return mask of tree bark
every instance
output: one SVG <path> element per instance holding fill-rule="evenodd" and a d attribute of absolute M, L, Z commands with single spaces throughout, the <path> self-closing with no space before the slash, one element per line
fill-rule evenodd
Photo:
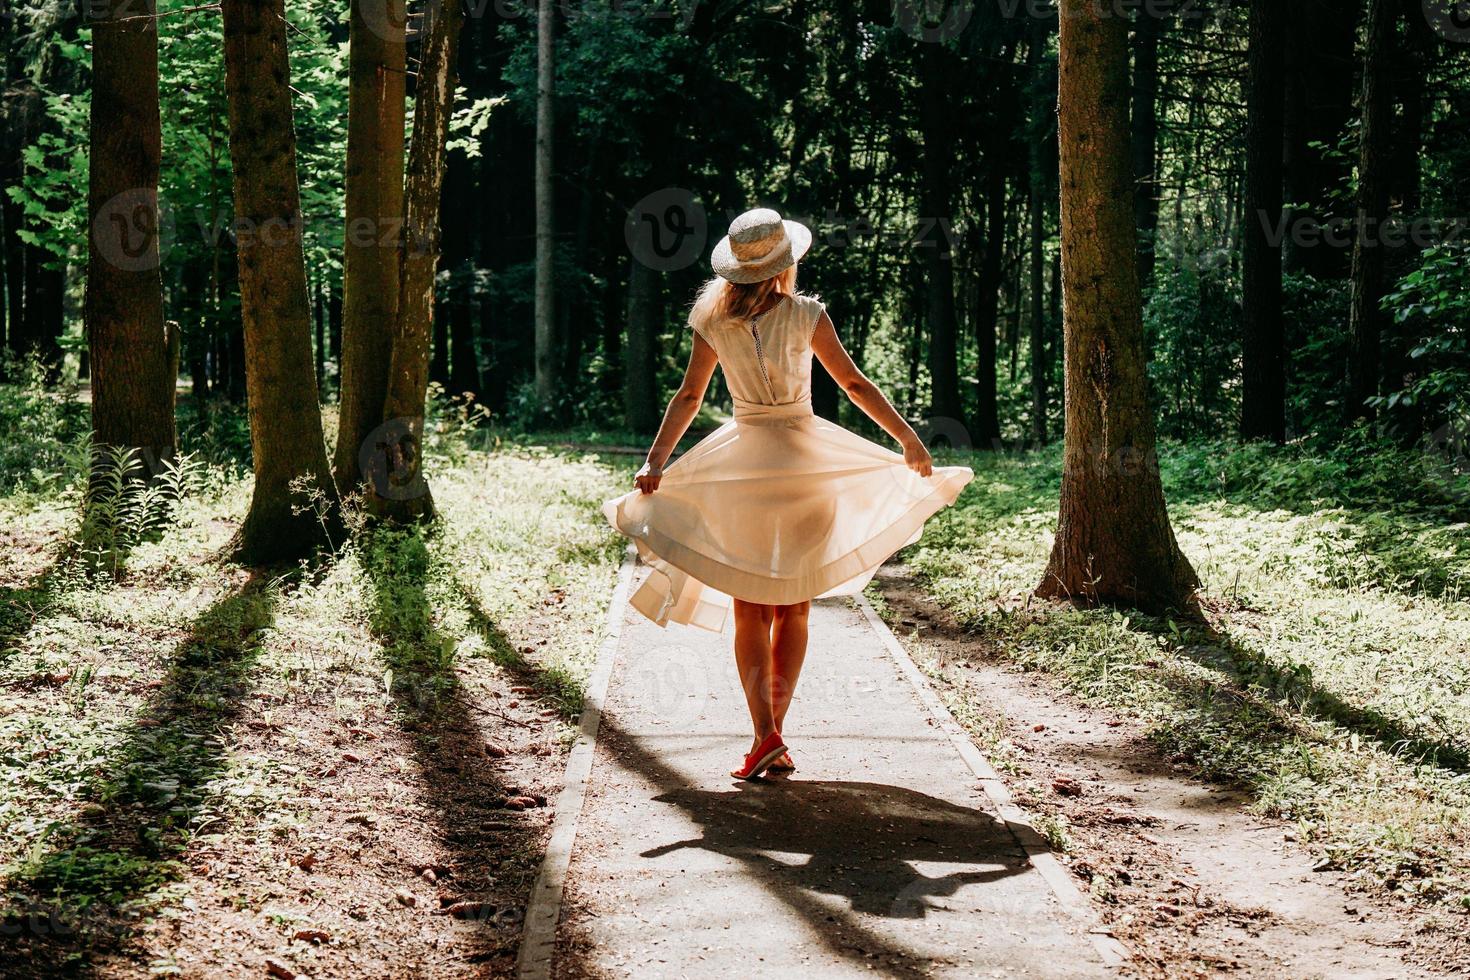
<path fill-rule="evenodd" d="M 1136 24 L 1131 105 L 1131 129 L 1133 172 L 1136 181 L 1134 211 L 1138 235 L 1138 267 L 1141 286 L 1146 287 L 1152 282 L 1156 260 L 1155 242 L 1157 235 L 1159 212 L 1158 161 L 1158 131 L 1159 42 L 1163 32 L 1163 14 L 1152 11 L 1148 4 L 1139 8 Z"/>
<path fill-rule="evenodd" d="M 1281 444 L 1285 439 L 1285 348 L 1282 313 L 1282 239 L 1273 238 L 1281 224 L 1283 201 L 1284 83 L 1286 10 L 1279 0 L 1251 0 L 1249 19 L 1246 162 L 1246 215 L 1242 232 L 1242 401 L 1241 434 L 1243 439 L 1267 439 Z"/>
<path fill-rule="evenodd" d="M 964 412 L 959 393 L 957 321 L 954 290 L 953 257 L 948 231 L 952 222 L 949 171 L 954 166 L 951 109 L 947 93 L 943 58 L 947 51 L 942 44 L 924 44 L 919 54 L 922 74 L 920 109 L 923 140 L 921 220 L 929 227 L 928 241 L 923 242 L 926 274 L 926 320 L 929 334 L 928 361 L 930 377 L 929 412 L 934 419 L 951 419 L 963 425 Z"/>
<path fill-rule="evenodd" d="M 310 310 L 305 271 L 283 0 L 222 0 L 223 34 L 233 178 L 245 368 L 255 480 L 250 509 L 235 541 L 238 558 L 255 565 L 300 556 L 326 540 L 335 518 L 337 496 L 326 455 L 312 359 Z"/>
<path fill-rule="evenodd" d="M 1038 447 L 1047 444 L 1047 389 L 1045 339 L 1045 294 L 1044 220 L 1045 216 L 1043 182 L 1038 149 L 1034 143 L 1030 153 L 1032 160 L 1029 212 L 1029 345 L 1032 400 L 1030 426 L 1031 442 Z"/>
<path fill-rule="evenodd" d="M 88 272 L 85 305 L 85 319 L 92 377 L 92 429 L 94 453 L 135 451 L 142 461 L 141 479 L 156 476 L 175 451 L 175 375 L 170 373 L 168 335 L 165 328 L 160 267 L 158 190 L 161 150 L 161 126 L 158 83 L 158 37 L 153 0 L 144 0 L 141 8 L 127 0 L 105 0 L 94 8 L 90 131 Z"/>
<path fill-rule="evenodd" d="M 1359 0 L 1296 0 L 1284 10 L 1291 54 L 1285 65 L 1284 173 L 1286 197 L 1292 209 L 1290 227 L 1300 229 L 1312 222 L 1322 227 L 1344 215 L 1331 195 L 1345 184 L 1351 166 L 1332 152 L 1351 120 Z M 1288 236 L 1283 248 L 1286 271 L 1310 274 L 1317 278 L 1341 278 L 1347 274 L 1350 248 L 1319 239 L 1318 234 Z"/>
<path fill-rule="evenodd" d="M 656 351 L 659 320 L 659 297 L 660 285 L 657 272 L 635 259 L 630 257 L 628 288 L 627 322 L 628 328 L 624 362 L 623 400 L 627 424 L 632 431 L 641 434 L 655 432 L 660 422 L 656 376 Z"/>
<path fill-rule="evenodd" d="M 555 267 L 553 160 L 554 132 L 554 5 L 551 0 L 538 0 L 537 37 L 537 98 L 535 187 L 536 233 L 534 332 L 535 336 L 534 367 L 535 391 L 540 412 L 546 416 L 554 410 L 555 393 Z"/>
<path fill-rule="evenodd" d="M 404 188 L 404 110 L 406 53 L 404 0 L 352 0 L 350 10 L 349 69 L 349 109 L 345 179 L 346 227 L 343 262 L 339 388 L 339 427 L 333 467 L 342 493 L 354 492 L 364 479 L 360 464 L 366 440 L 382 421 L 399 296 Z"/>
<path fill-rule="evenodd" d="M 439 210 L 443 186 L 446 145 L 456 81 L 457 44 L 463 17 L 462 5 L 451 0 L 429 8 L 424 28 L 405 192 L 405 237 L 399 293 L 400 300 L 391 355 L 387 397 L 383 409 L 385 439 L 380 440 L 370 481 L 370 506 L 376 515 L 401 522 L 433 518 L 435 508 L 422 467 L 424 418 L 435 303 L 435 284 L 439 250 Z"/>
<path fill-rule="evenodd" d="M 1378 237 L 1389 211 L 1392 170 L 1393 100 L 1390 77 L 1399 4 L 1394 0 L 1369 0 L 1368 29 L 1363 76 L 1357 203 L 1351 282 L 1349 381 L 1349 419 L 1372 418 L 1375 412 L 1367 401 L 1379 393 L 1381 370 L 1380 344 L 1381 324 L 1380 304 L 1384 289 L 1384 252 Z"/>
<path fill-rule="evenodd" d="M 974 325 L 977 347 L 977 413 L 974 422 L 974 446 L 983 450 L 998 449 L 1000 444 L 996 371 L 997 367 L 998 309 L 1005 245 L 1005 202 L 1006 180 L 999 160 L 992 159 L 986 182 L 985 250 L 981 261 Z"/>
<path fill-rule="evenodd" d="M 1059 118 L 1064 305 L 1066 439 L 1058 525 L 1050 562 L 1036 594 L 1084 603 L 1118 602 L 1150 609 L 1189 606 L 1199 581 L 1179 549 L 1167 515 L 1157 463 L 1154 425 L 1147 402 L 1141 300 L 1135 260 L 1134 183 L 1128 144 L 1128 23 L 1088 0 L 1062 0 L 1059 75 Z"/>

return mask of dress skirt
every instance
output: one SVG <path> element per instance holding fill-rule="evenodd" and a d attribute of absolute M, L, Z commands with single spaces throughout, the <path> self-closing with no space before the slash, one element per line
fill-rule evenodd
<path fill-rule="evenodd" d="M 974 473 L 966 467 L 937 467 L 928 479 L 909 470 L 900 455 L 812 414 L 809 401 L 776 406 L 737 402 L 735 419 L 715 431 L 665 469 L 658 491 L 647 496 L 637 490 L 604 503 L 603 511 L 613 527 L 632 539 L 651 573 L 629 602 L 661 627 L 672 621 L 721 632 L 733 597 L 764 604 L 789 605 L 820 597 L 858 594 L 892 553 L 917 540 L 928 517 L 954 502 Z"/>

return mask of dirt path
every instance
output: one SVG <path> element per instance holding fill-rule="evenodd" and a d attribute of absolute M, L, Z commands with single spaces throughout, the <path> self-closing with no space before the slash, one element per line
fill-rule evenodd
<path fill-rule="evenodd" d="M 1020 672 L 959 628 L 899 569 L 885 569 L 880 581 L 890 620 L 947 702 L 966 702 L 976 707 L 970 724 L 984 729 L 1001 754 L 1013 760 L 1006 782 L 1037 820 L 1063 823 L 1074 847 L 1070 865 L 1081 882 L 1090 882 L 1096 904 L 1137 956 L 1132 968 L 1157 977 L 1205 976 L 1228 970 L 1238 976 L 1364 978 L 1442 976 L 1406 962 L 1402 954 L 1412 943 L 1404 924 L 1365 895 L 1348 893 L 1341 875 L 1313 871 L 1314 857 L 1296 843 L 1290 824 L 1256 817 L 1245 809 L 1246 795 L 1189 779 L 1155 750 L 1137 722 L 1083 704 L 1037 674 Z"/>
<path fill-rule="evenodd" d="M 996 813 L 961 755 L 922 705 L 861 613 L 846 602 L 825 602 L 812 612 L 812 650 L 786 733 L 800 769 L 794 776 L 741 784 L 725 775 L 748 744 L 748 724 L 729 649 L 731 637 L 678 628 L 663 631 L 629 611 L 613 673 L 587 798 L 569 870 L 554 969 L 557 976 L 786 976 L 809 970 L 834 975 L 1089 977 L 1110 975 L 1085 917 L 1065 909 Z"/>

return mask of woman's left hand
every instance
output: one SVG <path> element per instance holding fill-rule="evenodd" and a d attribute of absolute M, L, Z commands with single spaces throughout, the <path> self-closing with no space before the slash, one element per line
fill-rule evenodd
<path fill-rule="evenodd" d="M 653 467 L 650 463 L 645 463 L 635 476 L 635 483 L 640 491 L 645 495 L 654 493 L 660 485 L 662 473 L 661 467 Z"/>

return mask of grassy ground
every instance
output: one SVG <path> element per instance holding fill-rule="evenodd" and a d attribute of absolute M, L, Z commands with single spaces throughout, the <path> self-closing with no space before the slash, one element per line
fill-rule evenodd
<path fill-rule="evenodd" d="M 1314 456 L 1303 451 L 1216 446 L 1166 450 L 1162 466 L 1179 543 L 1204 579 L 1206 625 L 1113 610 L 1082 611 L 1029 598 L 1044 569 L 1055 519 L 1060 464 L 1053 454 L 975 456 L 976 480 L 955 508 L 940 516 L 907 559 L 938 602 L 952 611 L 983 647 L 1026 668 L 1048 671 L 1084 699 L 1139 716 L 1160 748 L 1202 777 L 1247 788 L 1261 811 L 1291 820 L 1330 866 L 1349 870 L 1366 889 L 1444 912 L 1470 910 L 1470 528 L 1470 484 L 1441 470 L 1439 458 L 1402 454 Z"/>
<path fill-rule="evenodd" d="M 185 417 L 199 462 L 178 478 L 188 492 L 174 514 L 166 503 L 120 500 L 112 528 L 78 528 L 77 453 L 68 442 L 66 407 L 32 402 L 20 410 L 57 413 L 54 427 L 36 433 L 42 467 L 15 453 L 0 512 L 0 921 L 0 974 L 47 975 L 111 961 L 171 974 L 192 952 L 258 977 L 268 955 L 314 975 L 387 975 L 421 956 L 426 934 L 438 928 L 437 954 L 508 963 L 514 929 L 455 936 L 460 914 L 428 919 L 434 898 L 421 897 L 412 921 L 401 890 L 435 886 L 441 907 L 469 900 L 481 925 L 514 922 L 539 857 L 544 820 L 502 807 L 512 792 L 543 803 L 561 779 L 560 747 L 567 741 L 597 645 L 621 545 L 594 508 L 626 478 L 626 464 L 497 440 L 441 417 L 428 468 L 444 521 L 425 530 L 362 530 L 331 555 L 297 567 L 249 571 L 219 557 L 248 499 L 248 485 L 230 444 L 241 432 L 238 419 Z"/>

